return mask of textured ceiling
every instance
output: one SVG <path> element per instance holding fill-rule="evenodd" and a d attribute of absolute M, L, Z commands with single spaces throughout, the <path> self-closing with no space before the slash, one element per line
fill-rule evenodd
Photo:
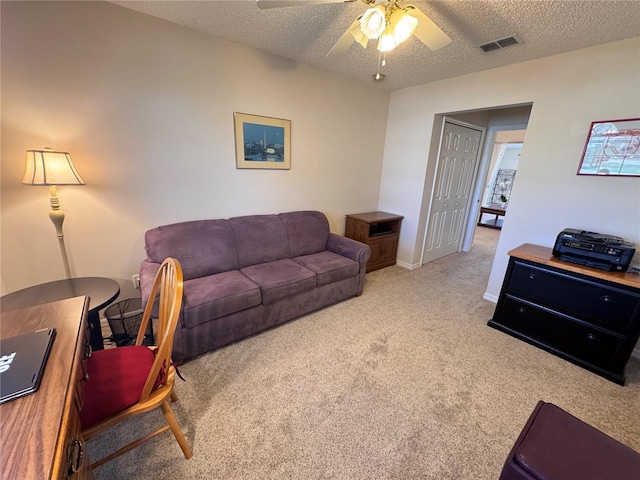
<path fill-rule="evenodd" d="M 380 71 L 386 75 L 385 81 L 376 84 L 387 90 L 402 88 L 623 39 L 640 35 L 640 1 L 546 0 L 466 0 L 442 1 L 408 0 L 430 17 L 452 40 L 451 44 L 435 52 L 412 37 L 386 56 L 387 63 Z M 377 70 L 378 54 L 373 41 L 366 50 L 354 43 L 345 55 L 327 58 L 326 54 L 350 25 L 367 7 L 360 0 L 348 3 L 296 6 L 260 10 L 254 0 L 214 1 L 185 1 L 113 1 L 113 3 L 181 25 L 369 83 L 373 83 L 372 76 Z M 484 54 L 478 45 L 515 34 L 522 44 Z"/>

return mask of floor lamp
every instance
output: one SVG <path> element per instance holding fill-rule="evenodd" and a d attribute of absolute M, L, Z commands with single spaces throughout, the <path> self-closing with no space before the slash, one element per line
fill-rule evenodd
<path fill-rule="evenodd" d="M 48 147 L 43 150 L 28 150 L 26 156 L 26 165 L 22 183 L 35 186 L 50 186 L 50 202 L 51 210 L 49 215 L 55 227 L 67 279 L 71 277 L 70 269 L 64 242 L 63 225 L 65 214 L 60 208 L 60 203 L 56 191 L 56 186 L 63 185 L 86 185 L 76 170 L 68 152 L 54 151 Z"/>

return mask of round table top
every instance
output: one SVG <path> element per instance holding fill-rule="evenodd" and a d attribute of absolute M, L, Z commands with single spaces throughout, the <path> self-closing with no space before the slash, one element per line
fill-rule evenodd
<path fill-rule="evenodd" d="M 7 311 L 42 304 L 85 295 L 89 296 L 89 315 L 96 312 L 113 301 L 120 293 L 119 283 L 109 278 L 95 277 L 82 277 L 59 280 L 33 286 L 4 295 L 0 299 L 0 311 Z"/>

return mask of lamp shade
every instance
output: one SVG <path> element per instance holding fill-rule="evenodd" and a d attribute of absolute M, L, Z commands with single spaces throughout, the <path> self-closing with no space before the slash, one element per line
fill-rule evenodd
<path fill-rule="evenodd" d="M 386 17 L 384 5 L 379 4 L 367 10 L 360 19 L 361 30 L 368 39 L 372 40 L 378 38 L 384 30 L 386 25 Z"/>
<path fill-rule="evenodd" d="M 398 8 L 391 16 L 390 21 L 395 41 L 398 45 L 408 39 L 413 33 L 418 23 L 418 19 L 405 13 L 402 9 Z"/>
<path fill-rule="evenodd" d="M 362 30 L 360 26 L 360 18 L 354 22 L 350 27 L 348 31 L 352 36 L 354 40 L 358 43 L 364 48 L 366 49 L 369 39 Z"/>
<path fill-rule="evenodd" d="M 397 47 L 398 43 L 397 43 L 393 33 L 393 29 L 389 26 L 384 30 L 379 39 L 377 49 L 382 52 L 387 52 L 392 50 Z"/>
<path fill-rule="evenodd" d="M 50 149 L 42 150 L 28 150 L 26 153 L 26 159 L 25 170 L 22 181 L 23 184 L 34 185 L 85 185 L 84 181 L 76 170 L 74 166 L 69 153 L 65 152 L 54 151 Z"/>

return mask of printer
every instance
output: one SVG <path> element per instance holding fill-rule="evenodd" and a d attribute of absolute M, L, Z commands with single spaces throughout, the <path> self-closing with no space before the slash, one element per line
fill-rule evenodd
<path fill-rule="evenodd" d="M 553 250 L 553 255 L 561 260 L 608 271 L 627 271 L 635 251 L 635 244 L 626 242 L 620 237 L 569 228 L 565 228 L 557 237 Z"/>

